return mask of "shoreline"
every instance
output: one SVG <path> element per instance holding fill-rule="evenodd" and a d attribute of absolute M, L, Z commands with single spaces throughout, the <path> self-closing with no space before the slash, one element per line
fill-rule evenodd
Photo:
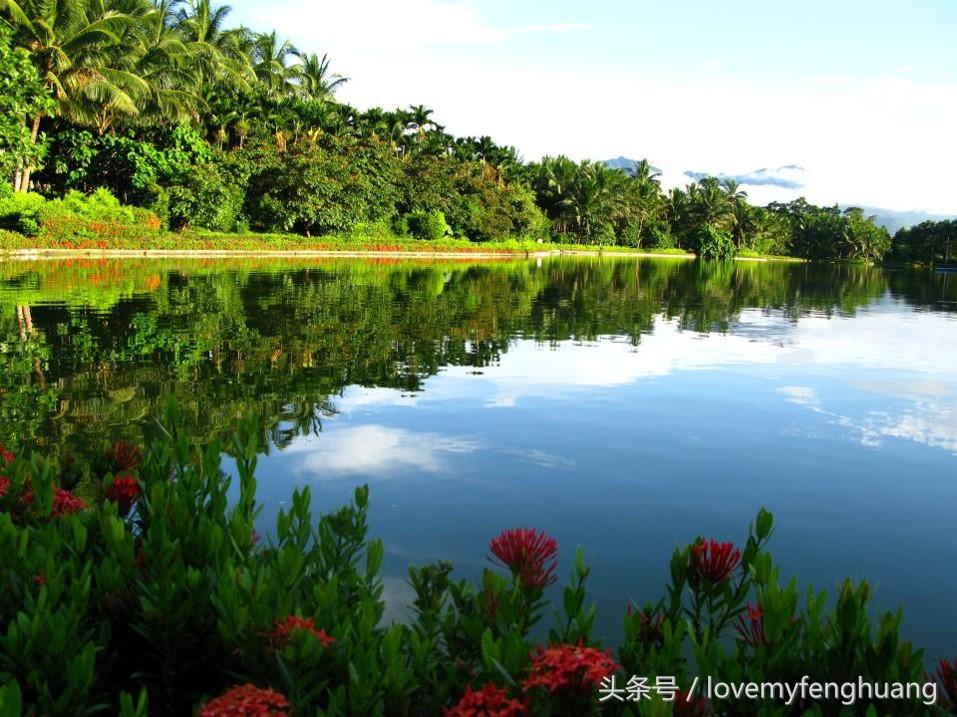
<path fill-rule="evenodd" d="M 612 250 L 552 250 L 532 251 L 510 250 L 488 251 L 454 251 L 388 250 L 282 249 L 270 250 L 240 249 L 84 249 L 32 248 L 0 251 L 0 258 L 21 261 L 49 259 L 102 258 L 243 258 L 257 257 L 278 258 L 352 258 L 375 257 L 385 258 L 486 260 L 493 259 L 522 259 L 573 256 L 632 258 L 695 259 L 697 255 L 690 253 L 665 253 Z M 802 262 L 806 260 L 790 257 L 762 257 L 738 256 L 735 261 L 767 262 L 771 261 Z"/>

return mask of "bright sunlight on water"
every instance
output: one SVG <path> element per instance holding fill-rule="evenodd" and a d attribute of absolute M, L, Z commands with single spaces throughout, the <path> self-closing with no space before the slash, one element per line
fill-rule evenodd
<path fill-rule="evenodd" d="M 880 607 L 907 606 L 903 634 L 927 648 L 929 658 L 954 653 L 954 635 L 938 628 L 952 623 L 957 574 L 948 568 L 957 491 L 957 275 L 851 266 L 604 258 L 472 263 L 422 263 L 345 260 L 300 263 L 119 261 L 27 262 L 0 264 L 2 441 L 27 442 L 55 453 L 84 453 L 114 438 L 148 440 L 167 395 L 176 394 L 195 442 L 228 437 L 238 417 L 249 410 L 263 415 L 264 440 L 259 470 L 263 533 L 294 487 L 309 486 L 317 509 L 338 508 L 362 482 L 372 488 L 371 528 L 387 544 L 387 594 L 398 616 L 412 594 L 403 581 L 408 563 L 451 558 L 462 576 L 478 576 L 488 539 L 505 527 L 534 526 L 557 536 L 564 575 L 579 544 L 593 568 L 590 591 L 606 621 L 597 627 L 613 643 L 626 600 L 650 600 L 663 592 L 671 549 L 701 534 L 741 542 L 759 506 L 773 510 L 778 528 L 770 546 L 784 572 L 831 592 L 844 576 L 872 579 Z"/>

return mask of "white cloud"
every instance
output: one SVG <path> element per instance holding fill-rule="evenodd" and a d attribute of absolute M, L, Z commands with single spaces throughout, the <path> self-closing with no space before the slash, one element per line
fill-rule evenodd
<path fill-rule="evenodd" d="M 361 107 L 425 104 L 435 110 L 435 119 L 457 134 L 490 134 L 499 142 L 516 145 L 527 159 L 563 152 L 575 158 L 648 157 L 664 170 L 666 184 L 683 185 L 685 169 L 731 174 L 751 171 L 757 167 L 797 163 L 807 168 L 807 186 L 798 192 L 771 187 L 748 188 L 757 203 L 803 195 L 818 203 L 862 204 L 900 210 L 920 209 L 938 213 L 957 213 L 957 197 L 951 189 L 957 151 L 952 132 L 957 122 L 957 82 L 925 80 L 903 68 L 865 79 L 836 75 L 805 78 L 784 76 L 774 83 L 741 81 L 742 73 L 720 72 L 721 60 L 714 57 L 700 76 L 670 76 L 658 66 L 639 73 L 572 63 L 583 49 L 571 42 L 555 43 L 550 53 L 522 52 L 520 62 L 503 48 L 515 49 L 531 34 L 578 33 L 591 27 L 586 23 L 556 21 L 511 28 L 486 21 L 478 3 L 431 0 L 355 0 L 345 3 L 318 3 L 307 0 L 292 0 L 278 4 L 263 4 L 241 16 L 241 20 L 276 28 L 307 50 L 329 51 L 336 70 L 352 78 L 340 95 Z"/>
<path fill-rule="evenodd" d="M 390 476 L 399 468 L 435 473 L 443 470 L 445 457 L 451 454 L 471 453 L 479 448 L 478 444 L 469 438 L 444 436 L 433 433 L 419 433 L 404 429 L 372 424 L 367 425 L 330 428 L 317 438 L 313 437 L 293 443 L 285 452 L 293 456 L 293 473 L 301 477 L 320 479 L 350 474 L 374 475 L 380 473 L 384 476 Z"/>

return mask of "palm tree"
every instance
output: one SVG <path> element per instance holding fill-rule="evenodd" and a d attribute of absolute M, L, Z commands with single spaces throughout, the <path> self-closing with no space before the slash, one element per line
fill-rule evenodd
<path fill-rule="evenodd" d="M 224 30 L 225 23 L 232 9 L 229 5 L 214 6 L 210 0 L 188 0 L 176 13 L 176 27 L 183 37 L 200 68 L 203 79 L 208 82 L 227 80 L 240 85 L 252 78 L 250 54 L 244 46 L 248 32 L 242 29 Z M 172 0 L 179 7 L 181 0 Z"/>
<path fill-rule="evenodd" d="M 315 53 L 308 53 L 300 56 L 299 75 L 299 90 L 305 97 L 315 100 L 332 100 L 336 89 L 350 79 L 330 71 L 330 60 L 325 53 L 321 58 Z"/>
<path fill-rule="evenodd" d="M 296 63 L 290 63 L 290 59 L 298 57 L 299 53 L 295 46 L 288 40 L 280 42 L 276 32 L 256 34 L 253 38 L 251 57 L 253 73 L 271 96 L 281 96 L 293 94 L 296 89 L 300 66 Z"/>
<path fill-rule="evenodd" d="M 723 190 L 730 205 L 730 221 L 732 231 L 736 244 L 740 247 L 744 241 L 748 219 L 747 192 L 741 189 L 736 180 L 726 176 L 720 181 L 720 185 Z"/>
<path fill-rule="evenodd" d="M 432 120 L 433 110 L 429 109 L 422 105 L 409 107 L 409 126 L 415 133 L 419 141 L 423 139 L 428 127 L 438 130 L 445 129 Z"/>
<path fill-rule="evenodd" d="M 120 43 L 120 38 L 134 21 L 129 15 L 110 9 L 98 0 L 72 0 L 68 2 L 52 2 L 44 0 L 0 0 L 0 9 L 15 29 L 17 41 L 29 49 L 44 82 L 50 89 L 56 101 L 58 115 L 76 123 L 97 126 L 104 111 L 114 116 L 134 117 L 139 111 L 138 103 L 149 91 L 148 83 L 134 72 L 124 67 L 127 63 L 120 52 L 112 52 Z M 16 184 L 18 190 L 27 191 L 32 167 L 25 167 Z M 31 139 L 35 142 L 39 131 L 41 115 L 31 118 Z"/>

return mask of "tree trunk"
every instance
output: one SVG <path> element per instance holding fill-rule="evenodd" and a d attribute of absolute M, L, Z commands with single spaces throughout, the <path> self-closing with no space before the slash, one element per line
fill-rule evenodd
<path fill-rule="evenodd" d="M 29 191 L 30 181 L 30 177 L 32 170 L 32 166 L 28 165 L 24 168 L 20 178 L 20 185 L 16 191 L 25 192 Z M 35 145 L 38 136 L 41 118 L 41 115 L 37 114 L 33 119 L 31 129 L 31 143 Z"/>

